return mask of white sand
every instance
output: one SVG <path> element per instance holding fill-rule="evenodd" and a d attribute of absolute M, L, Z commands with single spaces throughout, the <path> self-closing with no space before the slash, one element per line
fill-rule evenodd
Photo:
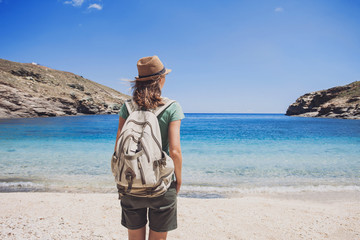
<path fill-rule="evenodd" d="M 301 196 L 244 196 L 239 198 L 223 199 L 198 199 L 178 198 L 178 229 L 169 232 L 168 239 L 255 239 L 342 239 L 360 239 L 360 201 L 358 192 L 350 199 L 340 193 L 338 197 L 333 199 L 323 198 L 314 199 Z M 0 239 L 127 239 L 127 230 L 120 225 L 121 211 L 119 203 L 115 194 L 85 194 L 63 193 L 0 193 Z"/>

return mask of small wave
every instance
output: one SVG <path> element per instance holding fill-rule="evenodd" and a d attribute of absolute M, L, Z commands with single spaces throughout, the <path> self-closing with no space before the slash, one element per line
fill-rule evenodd
<path fill-rule="evenodd" d="M 22 182 L 0 182 L 0 192 L 6 192 L 31 191 L 38 191 L 44 189 L 44 185 L 31 182 L 24 182 L 20 181 Z"/>
<path fill-rule="evenodd" d="M 329 185 L 307 186 L 283 186 L 261 187 L 222 187 L 200 186 L 187 186 L 182 186 L 182 191 L 185 195 L 189 195 L 198 194 L 198 195 L 211 194 L 215 196 L 219 195 L 220 196 L 235 194 L 245 194 L 268 193 L 291 193 L 312 192 L 328 192 L 351 191 L 360 191 L 360 186 L 353 185 L 349 186 L 333 186 Z"/>

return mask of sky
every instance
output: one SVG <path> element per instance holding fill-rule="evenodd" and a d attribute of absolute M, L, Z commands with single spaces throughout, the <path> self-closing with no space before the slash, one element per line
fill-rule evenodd
<path fill-rule="evenodd" d="M 178 101 L 186 113 L 196 112 L 213 113 L 285 113 L 288 106 L 300 96 L 306 93 L 346 84 L 360 80 L 360 0 L 304 0 L 300 1 L 262 0 L 208 0 L 204 1 L 188 0 L 52 0 L 0 0 L 0 58 L 18 62 L 33 62 L 59 70 L 72 72 L 127 94 L 131 94 L 128 79 L 133 80 L 137 73 L 136 61 L 142 57 L 157 55 L 172 72 L 167 76 L 163 95 Z"/>

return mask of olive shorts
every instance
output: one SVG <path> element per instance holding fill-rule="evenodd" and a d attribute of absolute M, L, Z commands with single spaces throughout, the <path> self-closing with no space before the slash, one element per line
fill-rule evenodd
<path fill-rule="evenodd" d="M 166 232 L 177 228 L 177 202 L 176 183 L 172 181 L 171 185 L 165 194 L 154 198 L 137 197 L 125 195 L 121 198 L 122 215 L 121 224 L 127 228 L 132 230 L 137 229 L 144 227 L 147 223 L 147 217 L 149 220 L 149 226 L 151 230 L 158 232 Z"/>

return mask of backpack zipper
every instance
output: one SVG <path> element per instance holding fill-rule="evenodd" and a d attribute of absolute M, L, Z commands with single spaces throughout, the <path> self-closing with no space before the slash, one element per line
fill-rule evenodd
<path fill-rule="evenodd" d="M 142 169 L 141 163 L 139 159 L 140 158 L 137 158 L 138 168 L 139 168 L 142 184 L 145 185 L 146 184 L 145 179 L 143 168 Z"/>

